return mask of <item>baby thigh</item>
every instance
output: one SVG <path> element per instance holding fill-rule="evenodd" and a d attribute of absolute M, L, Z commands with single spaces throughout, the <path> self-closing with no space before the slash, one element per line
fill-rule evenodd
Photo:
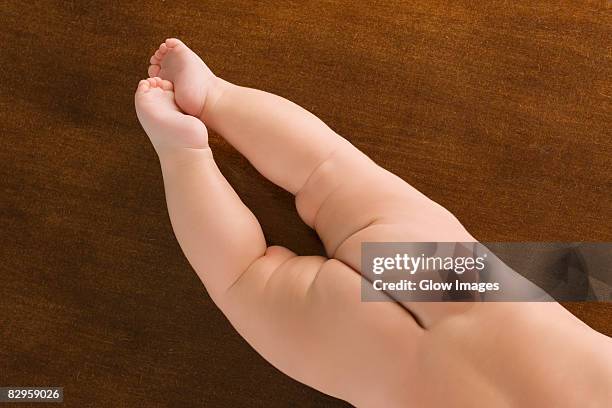
<path fill-rule="evenodd" d="M 239 333 L 265 358 L 282 371 L 294 378 L 324 392 L 346 400 L 358 406 L 376 406 L 376 402 L 393 399 L 415 386 L 416 374 L 412 367 L 417 357 L 422 331 L 407 312 L 394 302 L 372 303 L 362 302 L 360 296 L 360 277 L 356 272 L 339 261 L 318 257 L 299 257 L 284 248 L 271 247 L 265 256 L 254 264 L 228 292 L 221 307 Z"/>
<path fill-rule="evenodd" d="M 315 170 L 305 185 L 296 196 L 296 206 L 300 215 L 306 223 L 316 229 L 325 247 L 329 257 L 336 258 L 357 270 L 360 260 L 360 245 L 362 241 L 395 241 L 418 242 L 443 241 L 473 241 L 472 237 L 450 212 L 424 195 L 400 178 L 377 165 L 366 156 L 354 148 L 339 151 Z"/>

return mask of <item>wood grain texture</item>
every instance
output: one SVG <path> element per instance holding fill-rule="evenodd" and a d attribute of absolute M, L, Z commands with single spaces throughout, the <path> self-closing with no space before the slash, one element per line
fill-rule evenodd
<path fill-rule="evenodd" d="M 492 241 L 612 241 L 612 113 L 611 14 L 606 2 L 559 4 L 555 2 L 404 2 L 276 1 L 68 2 L 8 0 L 0 3 L 1 38 L 0 99 L 2 134 L 0 141 L 0 385 L 64 385 L 67 406 L 119 407 L 123 406 L 300 407 L 345 406 L 282 375 L 250 349 L 211 302 L 177 246 L 166 211 L 160 170 L 154 152 L 137 121 L 133 107 L 133 90 L 146 73 L 148 57 L 166 36 L 179 36 L 202 56 L 217 74 L 231 81 L 277 93 L 307 107 L 377 161 L 455 213 L 478 239 Z M 282 244 L 302 254 L 322 253 L 321 244 L 297 217 L 291 197 L 259 176 L 234 150 L 213 134 L 212 145 L 222 171 L 260 220 L 270 244 Z M 567 304 L 568 308 L 597 330 L 612 336 L 611 304 Z"/>

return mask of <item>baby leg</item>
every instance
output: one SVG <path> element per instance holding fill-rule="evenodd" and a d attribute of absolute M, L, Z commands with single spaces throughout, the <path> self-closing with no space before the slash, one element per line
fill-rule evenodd
<path fill-rule="evenodd" d="M 360 269 L 361 243 L 369 241 L 407 241 L 411 242 L 462 241 L 474 240 L 452 214 L 391 173 L 381 168 L 347 141 L 333 131 L 314 115 L 286 99 L 262 91 L 236 86 L 218 78 L 208 97 L 210 104 L 204 107 L 202 119 L 240 151 L 267 178 L 296 195 L 296 206 L 302 219 L 318 232 L 329 257 L 337 259 L 356 270 Z M 453 304 L 415 303 L 406 306 L 426 325 L 451 313 L 465 309 L 468 305 Z"/>
<path fill-rule="evenodd" d="M 256 259 L 264 254 L 266 247 L 262 231 L 255 217 L 241 201 L 218 169 L 207 141 L 207 131 L 202 122 L 181 112 L 175 104 L 172 83 L 158 78 L 151 78 L 140 82 L 135 97 L 135 105 L 140 122 L 150 138 L 160 159 L 163 175 L 169 214 L 177 238 L 187 257 L 214 298 L 222 289 L 227 287 L 237 278 L 239 271 L 243 271 Z"/>
<path fill-rule="evenodd" d="M 450 213 L 395 176 L 376 165 L 308 112 L 280 97 L 220 82 L 208 96 L 215 95 L 203 111 L 202 119 L 224 136 L 254 164 L 262 174 L 296 195 L 296 204 L 304 220 L 318 231 L 330 256 L 342 261 L 332 260 L 320 263 L 320 267 L 309 267 L 307 262 L 290 259 L 268 278 L 262 289 L 257 268 L 248 271 L 235 286 L 232 295 L 239 299 L 255 296 L 267 300 L 260 318 L 261 307 L 236 312 L 248 326 L 241 333 L 267 357 L 288 372 L 299 366 L 297 378 L 335 395 L 350 395 L 350 390 L 364 390 L 372 394 L 355 396 L 351 401 L 372 402 L 371 406 L 393 405 L 388 398 L 375 401 L 366 398 L 381 395 L 375 390 L 381 383 L 394 384 L 386 395 L 396 395 L 400 388 L 409 391 L 404 406 L 472 406 L 476 395 L 484 406 L 530 406 L 559 405 L 558 388 L 570 378 L 562 376 L 551 381 L 548 374 L 536 374 L 526 382 L 524 373 L 536 373 L 560 355 L 572 354 L 570 363 L 557 366 L 561 372 L 580 366 L 582 356 L 595 345 L 605 346 L 603 340 L 590 335 L 558 304 L 510 303 L 506 304 L 440 303 L 415 302 L 404 304 L 427 330 L 418 330 L 413 322 L 402 317 L 393 303 L 363 303 L 359 301 L 359 283 L 352 269 L 359 269 L 360 243 L 366 241 L 473 241 L 472 237 Z M 289 338 L 298 342 L 300 353 L 333 362 L 325 371 L 309 371 L 299 365 L 305 362 L 282 337 L 287 331 L 301 335 Z M 498 375 L 501 367 L 517 360 L 523 351 L 547 338 L 537 353 L 524 358 L 514 373 Z M 352 388 L 334 387 L 334 378 L 351 378 Z M 368 382 L 362 377 L 349 374 L 367 368 L 374 381 Z M 571 332 L 573 344 L 569 347 L 559 334 Z M 597 367 L 586 384 L 608 370 Z M 440 388 L 450 391 L 440 395 Z M 273 321 L 263 316 L 276 316 Z"/>
<path fill-rule="evenodd" d="M 135 98 L 138 117 L 154 145 L 159 156 L 163 174 L 169 213 L 175 233 L 182 249 L 214 300 L 238 331 L 270 362 L 289 375 L 320 390 L 360 405 L 372 405 L 386 394 L 398 398 L 408 391 L 402 384 L 416 374 L 401 375 L 406 364 L 410 364 L 416 359 L 421 330 L 404 310 L 395 303 L 361 303 L 357 295 L 361 281 L 356 273 L 341 262 L 320 257 L 299 257 L 282 247 L 267 248 L 260 226 L 254 216 L 243 204 L 217 168 L 206 138 L 206 129 L 200 120 L 181 113 L 175 103 L 171 83 L 156 77 L 140 82 Z M 394 354 L 384 353 L 388 349 L 396 350 Z M 304 359 L 304 353 L 317 357 Z M 393 332 L 393 336 L 379 335 Z"/>
<path fill-rule="evenodd" d="M 362 303 L 359 299 L 359 276 L 345 264 L 358 265 L 358 242 L 371 240 L 424 241 L 464 241 L 472 238 L 450 214 L 394 176 L 376 166 L 317 120 L 294 105 L 269 94 L 260 99 L 260 92 L 218 85 L 208 69 L 197 75 L 177 81 L 177 91 L 185 96 L 178 103 L 184 111 L 201 117 L 224 135 L 266 176 L 296 195 L 298 208 L 304 219 L 319 232 L 329 252 L 346 263 L 317 257 L 298 257 L 283 248 L 270 248 L 244 270 L 228 263 L 233 270 L 208 270 L 205 258 L 196 266 L 200 275 L 229 273 L 231 279 L 208 278 L 209 291 L 216 292 L 216 301 L 242 335 L 267 359 L 287 374 L 318 389 L 362 406 L 407 406 L 474 405 L 473 395 L 478 395 L 483 406 L 507 406 L 510 395 L 521 398 L 517 406 L 543 406 L 531 397 L 545 396 L 555 406 L 553 395 L 575 379 L 550 381 L 550 372 L 570 373 L 591 350 L 604 349 L 599 338 L 578 348 L 576 341 L 567 347 L 563 338 L 568 326 L 581 331 L 558 305 L 502 304 L 481 304 L 475 312 L 431 326 L 430 312 L 435 305 L 422 303 L 407 305 L 420 315 L 428 330 L 419 328 L 409 314 L 395 303 Z M 178 79 L 187 72 L 194 72 L 171 62 L 174 55 L 203 70 L 204 63 L 179 41 L 171 40 L 165 50 L 157 52 L 150 69 L 165 77 Z M 542 371 L 547 363 L 556 364 L 558 355 L 573 356 L 572 363 Z M 177 201 L 189 201 L 190 188 L 178 189 Z M 199 246 L 179 239 L 188 253 L 200 251 Z M 210 215 L 185 220 L 184 224 L 205 222 Z M 611 378 L 600 370 L 583 383 L 599 378 Z M 513 374 L 498 368 L 507 366 L 509 360 L 516 370 Z M 523 353 L 535 344 L 542 346 L 538 353 Z M 215 210 L 217 218 L 224 218 L 225 205 Z M 240 107 L 239 115 L 233 116 L 232 106 Z M 202 195 L 203 204 L 215 197 Z M 195 227 L 205 236 L 209 229 Z M 187 233 L 185 240 L 199 240 Z M 240 257 L 239 249 L 228 254 Z M 284 124 L 269 123 L 271 117 Z M 190 84 L 196 88 L 183 94 Z M 194 89 L 206 93 L 204 99 Z M 524 392 L 526 385 L 534 392 Z M 454 305 L 445 302 L 443 309 Z M 218 289 L 210 288 L 221 281 Z M 205 237 L 198 238 L 207 245 Z"/>
<path fill-rule="evenodd" d="M 353 266 L 359 264 L 352 250 L 339 251 L 339 247 L 353 235 L 371 225 L 387 225 L 400 218 L 405 225 L 398 230 L 408 231 L 408 235 L 400 233 L 404 240 L 464 240 L 472 238 L 450 214 L 399 178 L 381 168 L 310 112 L 283 98 L 266 92 L 234 85 L 215 76 L 199 57 L 178 39 L 167 39 L 151 58 L 150 74 L 158 74 L 176 83 L 177 103 L 189 114 L 200 117 L 208 126 L 219 133 L 236 148 L 267 178 L 295 195 L 298 211 L 307 224 L 317 229 L 329 253 Z"/>
<path fill-rule="evenodd" d="M 268 179 L 296 195 L 296 205 L 304 221 L 318 231 L 329 255 L 356 267 L 358 263 L 357 259 L 342 253 L 341 246 L 352 236 L 369 226 L 403 223 L 401 230 L 410 232 L 398 238 L 405 240 L 436 240 L 471 239 L 458 222 L 447 212 L 398 177 L 380 167 L 311 113 L 284 98 L 258 90 L 237 86 L 217 78 L 209 94 L 209 103 L 203 108 L 202 119 L 207 125 L 219 133 L 235 147 Z M 448 225 L 440 222 L 441 217 Z"/>
<path fill-rule="evenodd" d="M 340 260 L 355 269 L 359 270 L 361 241 L 469 241 L 474 240 L 451 214 L 399 178 L 380 167 L 311 113 L 284 98 L 261 91 L 234 85 L 214 76 L 201 59 L 182 43 L 174 38 L 165 42 L 151 59 L 152 65 L 149 70 L 177 81 L 177 93 L 182 97 L 179 102 L 225 138 L 251 162 L 265 177 L 296 195 L 296 206 L 303 220 L 319 233 L 329 256 Z M 423 303 L 413 308 L 441 311 L 443 316 L 453 305 L 427 305 Z M 428 320 L 428 316 L 421 316 L 422 321 Z M 191 85 L 179 87 L 179 83 Z"/>

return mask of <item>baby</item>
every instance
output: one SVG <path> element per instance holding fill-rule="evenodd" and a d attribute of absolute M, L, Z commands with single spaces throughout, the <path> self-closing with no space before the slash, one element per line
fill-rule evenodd
<path fill-rule="evenodd" d="M 312 114 L 286 99 L 258 90 L 236 86 L 216 76 L 194 52 L 178 39 L 167 39 L 150 59 L 149 78 L 139 82 L 135 97 L 137 116 L 159 155 L 172 227 L 184 252 L 213 299 L 241 335 L 267 360 L 298 381 L 361 407 L 420 406 L 579 406 L 587 396 L 590 401 L 612 401 L 612 347 L 609 338 L 593 331 L 556 303 L 428 303 L 360 302 L 360 275 L 361 243 L 376 241 L 422 242 L 475 240 L 452 214 L 391 173 L 383 169 Z M 207 127 L 216 131 L 248 159 L 262 175 L 294 195 L 297 211 L 306 224 L 317 230 L 329 257 L 299 256 L 284 247 L 267 247 L 260 225 L 219 171 L 207 141 Z M 573 392 L 567 393 L 563 387 L 572 384 Z"/>

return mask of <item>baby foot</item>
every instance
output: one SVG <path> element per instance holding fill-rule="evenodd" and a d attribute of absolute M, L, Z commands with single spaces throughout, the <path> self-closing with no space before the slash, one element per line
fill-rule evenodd
<path fill-rule="evenodd" d="M 157 76 L 173 82 L 175 87 L 177 105 L 186 113 L 201 118 L 210 88 L 214 85 L 216 77 L 201 59 L 183 43 L 179 39 L 171 38 L 164 42 L 150 59 L 148 72 L 151 77 Z"/>
<path fill-rule="evenodd" d="M 175 103 L 175 95 L 173 91 L 173 84 L 169 81 L 156 77 L 140 81 L 135 96 L 135 105 L 138 118 L 160 157 L 177 148 L 204 149 L 208 147 L 207 129 L 201 121 L 194 117 L 184 114 Z"/>

